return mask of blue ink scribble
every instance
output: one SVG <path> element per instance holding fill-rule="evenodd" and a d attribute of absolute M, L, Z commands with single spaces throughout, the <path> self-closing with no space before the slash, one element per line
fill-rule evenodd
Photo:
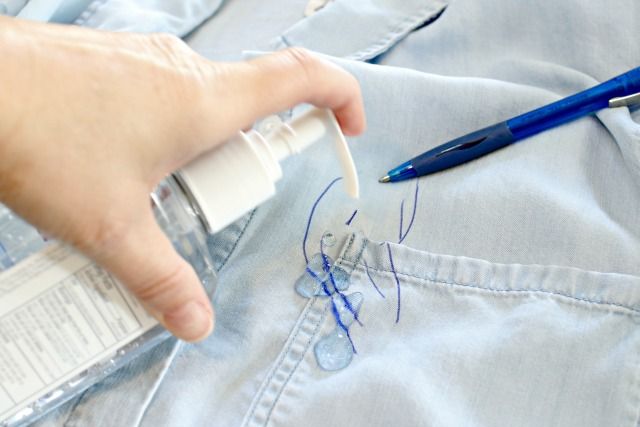
<path fill-rule="evenodd" d="M 413 210 L 412 211 L 410 222 L 405 232 L 403 234 L 403 228 L 404 206 L 404 198 L 402 201 L 400 207 L 400 220 L 399 235 L 399 239 L 398 243 L 402 243 L 407 236 L 411 229 L 414 223 L 415 218 L 417 209 L 417 205 L 419 190 L 419 180 L 415 179 L 416 184 L 414 196 Z"/>
<path fill-rule="evenodd" d="M 352 306 L 344 294 L 339 289 L 335 282 L 331 266 L 328 261 L 328 256 L 324 253 L 324 249 L 323 244 L 321 239 L 320 247 L 322 260 L 323 260 L 323 270 L 328 274 L 334 290 L 341 298 L 347 308 L 351 313 L 356 321 L 361 326 L 363 326 L 362 322 L 359 320 L 357 312 Z M 349 332 L 345 330 L 345 331 L 349 337 Z M 326 287 L 323 283 L 323 289 Z M 331 294 L 327 294 L 328 296 Z"/>
<path fill-rule="evenodd" d="M 389 243 L 387 242 L 387 246 L 391 269 L 395 279 L 397 290 L 397 300 L 396 321 L 394 322 L 398 323 L 400 318 L 401 302 L 401 294 L 399 278 L 398 278 L 393 261 L 392 255 Z"/>
<path fill-rule="evenodd" d="M 349 331 L 350 320 L 348 326 L 341 319 L 334 295 L 337 294 L 347 310 L 353 315 L 353 319 L 363 326 L 358 317 L 358 313 L 359 309 L 354 308 L 347 296 L 341 291 L 334 277 L 334 269 L 339 268 L 334 266 L 330 257 L 324 253 L 324 236 L 320 240 L 320 255 L 323 273 L 321 277 L 309 267 L 309 258 L 306 250 L 306 246 L 313 217 L 316 209 L 319 203 L 336 182 L 343 178 L 339 177 L 331 181 L 314 202 L 308 218 L 302 244 L 303 254 L 306 264 L 305 274 L 307 274 L 320 285 L 325 296 L 329 297 L 331 301 L 331 310 L 336 321 L 337 327 L 344 332 L 350 344 L 353 354 L 357 354 L 357 352 Z M 357 209 L 348 221 L 349 224 L 356 215 Z M 327 285 L 329 280 L 333 289 L 329 289 Z"/>
<path fill-rule="evenodd" d="M 308 237 L 309 232 L 311 223 L 315 210 L 317 206 L 320 201 L 331 188 L 335 183 L 342 179 L 342 177 L 337 177 L 327 186 L 315 201 L 313 205 L 308 218 L 303 240 L 302 249 L 303 249 L 303 253 L 305 260 L 305 264 L 309 262 L 306 250 L 306 244 Z"/>
<path fill-rule="evenodd" d="M 321 280 L 307 265 L 306 270 L 306 272 L 320 284 L 322 288 L 324 293 L 328 296 L 332 295 L 331 294 L 331 293 L 326 285 L 326 280 Z"/>
<path fill-rule="evenodd" d="M 385 296 L 378 287 L 374 281 L 369 271 L 369 268 L 367 262 L 366 264 L 366 260 L 363 260 L 365 266 L 365 270 L 370 282 L 378 293 L 382 298 L 386 298 Z"/>
<path fill-rule="evenodd" d="M 345 325 L 342 321 L 336 305 L 333 299 L 334 298 L 331 298 L 332 308 L 332 312 L 336 320 L 337 325 L 345 332 L 350 344 L 354 354 L 358 354 L 354 344 L 349 331 L 349 327 Z M 345 302 L 347 302 L 346 299 Z"/>
<path fill-rule="evenodd" d="M 358 211 L 356 208 L 352 214 L 349 219 L 345 222 L 345 225 L 350 226 Z"/>

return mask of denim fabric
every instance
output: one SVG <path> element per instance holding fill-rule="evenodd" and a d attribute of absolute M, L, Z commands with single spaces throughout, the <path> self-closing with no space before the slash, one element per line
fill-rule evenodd
<path fill-rule="evenodd" d="M 362 292 L 361 326 L 354 324 L 350 330 L 358 353 L 345 369 L 331 373 L 318 368 L 312 348 L 336 324 L 326 297 L 306 299 L 294 293 L 294 283 L 304 272 L 303 239 L 308 218 L 317 198 L 340 170 L 322 142 L 284 163 L 277 196 L 209 241 L 220 271 L 216 298 L 217 324 L 213 336 L 199 345 L 168 344 L 43 421 L 39 425 L 224 426 L 390 426 L 636 426 L 640 412 L 639 358 L 640 354 L 640 192 L 638 115 L 625 108 L 604 111 L 538 135 L 456 169 L 418 180 L 383 185 L 376 182 L 389 168 L 444 141 L 549 102 L 639 65 L 637 1 L 585 2 L 574 0 L 528 2 L 456 0 L 446 7 L 441 1 L 336 0 L 309 18 L 301 19 L 305 1 L 293 0 L 270 6 L 280 19 L 264 20 L 268 6 L 257 0 L 231 1 L 186 40 L 211 59 L 229 59 L 242 49 L 300 45 L 343 58 L 370 60 L 373 64 L 335 59 L 361 82 L 369 126 L 365 135 L 350 140 L 361 183 L 361 199 L 349 200 L 337 182 L 316 205 L 306 245 L 308 254 L 319 252 L 322 233 L 332 231 L 340 243 L 325 250 L 351 275 L 347 293 Z M 257 15 L 243 15 L 255 3 Z M 415 220 L 410 221 L 417 193 Z"/>
<path fill-rule="evenodd" d="M 11 16 L 16 16 L 22 19 L 26 19 L 46 22 L 47 21 L 59 23 L 71 23 L 78 17 L 80 13 L 86 9 L 93 0 L 4 0 L 0 2 L 0 14 Z"/>
<path fill-rule="evenodd" d="M 635 426 L 638 414 L 639 286 L 639 277 L 588 272 L 569 268 L 497 264 L 473 259 L 433 254 L 390 243 L 393 258 L 392 268 L 386 246 L 355 236 L 349 236 L 340 264 L 352 273 L 350 291 L 360 291 L 366 296 L 361 317 L 364 327 L 352 331 L 359 355 L 346 370 L 332 374 L 318 369 L 310 345 L 333 327 L 326 305 L 320 299 L 310 301 L 253 403 L 243 425 L 252 426 L 273 425 L 452 426 Z M 399 323 L 395 323 L 396 295 L 394 274 L 400 278 L 403 306 Z M 387 298 L 380 298 L 369 281 L 374 280 Z"/>
<path fill-rule="evenodd" d="M 206 57 L 220 61 L 236 61 L 244 59 L 243 50 L 271 50 L 271 39 L 289 28 L 302 18 L 302 13 L 308 0 L 289 0 L 281 2 L 276 6 L 273 2 L 250 0 L 227 0 L 220 8 L 214 17 L 190 34 L 186 40 L 191 47 Z"/>
<path fill-rule="evenodd" d="M 78 16 L 74 24 L 113 31 L 158 32 L 165 32 L 181 36 L 185 35 L 217 11 L 221 6 L 224 0 L 200 0 L 178 1 L 144 0 L 131 1 L 127 0 L 95 0 Z"/>

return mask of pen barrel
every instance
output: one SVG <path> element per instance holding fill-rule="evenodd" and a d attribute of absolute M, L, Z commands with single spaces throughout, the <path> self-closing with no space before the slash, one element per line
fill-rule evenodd
<path fill-rule="evenodd" d="M 410 161 L 419 176 L 433 173 L 453 167 L 485 155 L 506 146 L 514 141 L 514 136 L 505 122 L 501 122 L 455 139 L 443 145 L 439 146 L 416 157 Z"/>
<path fill-rule="evenodd" d="M 640 66 L 628 72 L 588 89 L 508 120 L 507 124 L 516 139 L 519 140 L 594 112 L 608 107 L 608 103 L 611 98 L 629 95 L 635 92 L 640 92 Z"/>
<path fill-rule="evenodd" d="M 640 92 L 640 66 L 591 88 L 508 120 L 465 135 L 428 151 L 391 170 L 382 182 L 393 182 L 433 173 L 459 165 L 487 154 L 519 140 L 594 112 L 600 109 L 609 107 L 609 101 L 613 98 L 623 97 Z"/>

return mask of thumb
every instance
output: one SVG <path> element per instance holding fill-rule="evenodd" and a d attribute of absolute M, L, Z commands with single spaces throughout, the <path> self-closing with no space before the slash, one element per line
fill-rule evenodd
<path fill-rule="evenodd" d="M 207 337 L 213 329 L 213 311 L 205 291 L 198 277 L 192 268 L 175 250 L 154 219 L 150 212 L 136 227 L 127 227 L 127 233 L 110 240 L 110 246 L 94 257 L 97 261 L 114 274 L 141 302 L 162 325 L 177 337 L 186 341 L 199 341 Z"/>

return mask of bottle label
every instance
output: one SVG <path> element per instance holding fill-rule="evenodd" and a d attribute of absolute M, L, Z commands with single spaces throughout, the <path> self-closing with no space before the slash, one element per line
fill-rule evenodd
<path fill-rule="evenodd" d="M 157 324 L 134 297 L 112 276 L 93 262 L 67 246 L 57 243 L 52 243 L 43 250 L 29 257 L 10 269 L 0 273 L 0 420 L 8 418 L 39 398 L 88 369 L 94 364 L 110 357 L 121 347 L 137 338 Z"/>

